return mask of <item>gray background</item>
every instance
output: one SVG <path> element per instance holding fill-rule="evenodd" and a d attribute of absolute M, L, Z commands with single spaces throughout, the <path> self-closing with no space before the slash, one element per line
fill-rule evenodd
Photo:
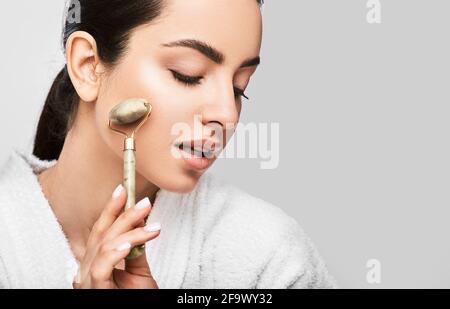
<path fill-rule="evenodd" d="M 244 105 L 241 122 L 280 123 L 280 164 L 276 170 L 262 170 L 259 159 L 220 159 L 213 168 L 214 172 L 252 194 L 277 205 L 296 218 L 315 242 L 341 287 L 372 288 L 450 288 L 450 275 L 448 234 L 450 165 L 448 84 L 450 68 L 449 19 L 450 5 L 449 0 L 382 0 L 382 24 L 367 24 L 366 0 L 276 0 L 266 0 L 264 11 L 264 38 L 261 64 L 247 93 L 252 100 Z M 2 47 L 0 51 L 0 89 L 2 97 L 0 160 L 4 160 L 13 146 L 30 147 L 40 111 L 50 84 L 63 62 L 59 41 L 62 21 L 63 1 L 12 1 L 0 5 L 0 34 Z M 366 280 L 366 262 L 373 257 L 381 262 L 381 284 L 369 284 Z"/>

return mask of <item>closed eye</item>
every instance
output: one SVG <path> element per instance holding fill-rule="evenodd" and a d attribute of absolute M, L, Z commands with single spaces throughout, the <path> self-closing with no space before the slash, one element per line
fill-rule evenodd
<path fill-rule="evenodd" d="M 173 73 L 172 74 L 175 79 L 176 80 L 186 86 L 192 87 L 201 84 L 201 80 L 204 78 L 201 76 L 188 76 L 180 73 L 173 70 L 169 70 Z M 234 92 L 235 98 L 237 98 L 241 96 L 249 100 L 249 99 L 245 94 L 243 90 L 236 87 L 234 87 Z"/>
<path fill-rule="evenodd" d="M 184 75 L 175 71 L 171 70 L 170 70 L 176 80 L 188 86 L 194 86 L 200 84 L 203 77 L 199 76 L 190 76 Z"/>

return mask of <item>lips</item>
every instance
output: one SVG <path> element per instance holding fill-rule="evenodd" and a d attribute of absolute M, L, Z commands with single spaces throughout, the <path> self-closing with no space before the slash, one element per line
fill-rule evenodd
<path fill-rule="evenodd" d="M 217 153 L 220 147 L 220 143 L 216 141 L 205 139 L 200 140 L 192 140 L 175 143 L 175 147 L 179 148 L 179 149 L 194 155 L 198 157 L 203 157 L 212 158 L 213 155 Z"/>

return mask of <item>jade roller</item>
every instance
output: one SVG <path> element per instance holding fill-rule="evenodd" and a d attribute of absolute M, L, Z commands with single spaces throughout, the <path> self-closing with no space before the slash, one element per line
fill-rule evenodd
<path fill-rule="evenodd" d="M 125 210 L 135 206 L 135 153 L 136 149 L 135 142 L 135 135 L 139 129 L 145 122 L 151 113 L 152 107 L 145 99 L 128 99 L 115 106 L 110 112 L 108 125 L 110 129 L 124 136 L 123 161 L 124 159 L 123 180 L 123 184 L 127 191 L 127 200 L 125 206 Z M 145 249 L 145 245 L 141 245 L 132 248 L 126 259 L 131 259 L 141 255 Z M 112 125 L 124 126 L 128 128 L 135 127 L 130 136 L 129 134 L 120 130 L 113 128 Z M 136 123 L 141 119 L 141 120 L 136 127 Z"/>

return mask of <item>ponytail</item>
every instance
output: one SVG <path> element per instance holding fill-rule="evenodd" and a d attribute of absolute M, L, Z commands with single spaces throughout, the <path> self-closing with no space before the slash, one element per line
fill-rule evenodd
<path fill-rule="evenodd" d="M 42 160 L 51 160 L 58 159 L 65 141 L 66 135 L 71 126 L 77 110 L 79 102 L 78 96 L 74 88 L 67 71 L 66 65 L 57 75 L 49 91 L 38 123 L 34 144 L 33 154 Z"/>

